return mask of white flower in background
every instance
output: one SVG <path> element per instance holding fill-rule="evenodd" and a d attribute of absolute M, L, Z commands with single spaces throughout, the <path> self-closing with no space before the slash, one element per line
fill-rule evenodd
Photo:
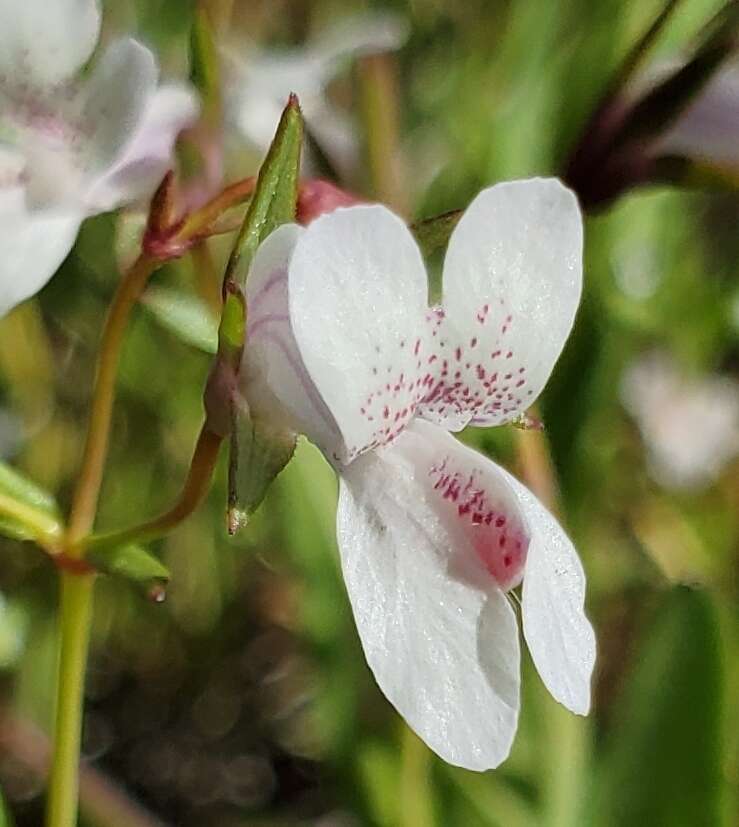
<path fill-rule="evenodd" d="M 323 150 L 344 172 L 356 162 L 357 142 L 351 119 L 328 100 L 327 86 L 352 60 L 365 55 L 393 51 L 401 47 L 407 38 L 408 29 L 403 20 L 393 15 L 365 14 L 352 16 L 334 25 L 302 47 L 277 50 L 260 50 L 255 46 L 250 49 L 241 44 L 224 52 L 227 72 L 226 93 L 226 109 L 230 119 L 245 138 L 262 153 L 269 147 L 289 93 L 297 94 L 308 126 Z"/>
<path fill-rule="evenodd" d="M 0 316 L 39 290 L 55 272 L 72 247 L 82 220 L 152 193 L 170 164 L 173 143 L 180 129 L 196 117 L 197 105 L 189 90 L 175 85 L 157 86 L 157 65 L 151 52 L 133 39 L 125 38 L 111 43 L 86 77 L 77 77 L 97 44 L 101 19 L 96 0 L 0 0 L 0 259 Z"/>
<path fill-rule="evenodd" d="M 540 394 L 570 330 L 581 293 L 582 220 L 573 194 L 556 181 L 538 179 L 498 185 L 482 192 L 470 205 L 452 235 L 445 259 L 443 305 L 427 307 L 427 276 L 418 246 L 404 223 L 383 206 L 355 206 L 321 216 L 306 228 L 286 224 L 260 246 L 247 284 L 248 332 L 244 390 L 254 413 L 283 420 L 318 444 L 341 477 L 337 529 L 343 572 L 365 654 L 381 689 L 413 728 L 435 752 L 451 763 L 477 770 L 498 766 L 507 756 L 516 730 L 519 705 L 519 638 L 516 616 L 505 593 L 522 582 L 523 632 L 540 675 L 554 698 L 576 713 L 588 713 L 595 646 L 593 631 L 583 611 L 585 577 L 575 549 L 557 522 L 525 487 L 492 461 L 461 444 L 447 432 L 467 425 L 494 426 L 515 420 Z"/>
<path fill-rule="evenodd" d="M 714 375 L 701 378 L 691 378 L 683 373 L 669 356 L 659 351 L 638 358 L 625 372 L 622 383 L 622 399 L 626 408 L 636 421 L 647 447 L 650 472 L 656 481 L 669 488 L 686 489 L 703 487 L 715 480 L 725 465 L 739 453 L 739 383 L 728 377 Z"/>

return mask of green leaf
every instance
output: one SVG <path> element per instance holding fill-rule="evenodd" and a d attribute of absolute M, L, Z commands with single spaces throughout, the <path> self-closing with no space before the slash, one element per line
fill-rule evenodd
<path fill-rule="evenodd" d="M 59 510 L 53 495 L 40 487 L 34 482 L 4 462 L 0 461 L 0 492 L 4 493 L 25 504 L 54 517 L 59 517 Z"/>
<path fill-rule="evenodd" d="M 142 299 L 143 306 L 151 312 L 155 319 L 176 336 L 186 343 L 210 354 L 216 354 L 218 347 L 218 324 L 209 307 L 198 297 L 174 288 L 156 286 L 148 288 Z"/>
<path fill-rule="evenodd" d="M 91 549 L 85 559 L 102 573 L 131 582 L 145 592 L 147 596 L 158 602 L 164 599 L 165 588 L 170 578 L 170 574 L 168 570 L 160 561 L 140 545 L 130 544 L 112 549 Z"/>
<path fill-rule="evenodd" d="M 248 410 L 239 408 L 232 434 L 229 473 L 229 531 L 233 533 L 246 523 L 249 517 L 261 503 L 271 483 L 293 456 L 297 439 L 294 433 L 263 418 L 252 418 Z"/>
<path fill-rule="evenodd" d="M 5 463 L 0 461 L 0 533 L 15 539 L 24 540 L 37 539 L 40 534 L 53 535 L 61 532 L 61 517 L 54 496 Z M 3 507 L 3 500 L 8 507 Z"/>
<path fill-rule="evenodd" d="M 261 241 L 280 225 L 294 220 L 297 202 L 299 169 L 303 134 L 303 122 L 297 98 L 292 94 L 284 110 L 271 146 L 259 173 L 256 188 L 231 254 L 227 270 L 227 279 L 244 285 L 252 259 Z"/>
<path fill-rule="evenodd" d="M 607 827 L 625 827 L 632 825 L 669 825 L 673 827 L 711 827 L 722 824 L 722 756 L 721 752 L 723 668 L 717 619 L 708 594 L 681 586 L 668 593 L 655 618 L 651 623 L 611 726 L 611 737 L 602 759 L 593 811 L 598 816 L 587 822 Z"/>

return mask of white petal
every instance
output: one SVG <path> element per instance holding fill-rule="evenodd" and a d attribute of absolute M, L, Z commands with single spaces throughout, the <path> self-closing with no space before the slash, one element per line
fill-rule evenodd
<path fill-rule="evenodd" d="M 292 333 L 288 309 L 288 267 L 296 244 L 304 230 L 297 225 L 289 224 L 278 228 L 260 246 L 252 264 L 246 286 L 247 308 L 247 340 L 242 371 L 244 393 L 250 405 L 263 416 L 283 417 L 285 426 L 309 436 L 329 457 L 341 451 L 342 440 L 336 425 L 320 394 L 314 385 L 303 363 Z"/>
<path fill-rule="evenodd" d="M 516 494 L 529 526 L 531 536 L 523 583 L 522 607 L 524 635 L 534 663 L 545 685 L 554 698 L 574 713 L 586 715 L 590 707 L 590 683 L 596 655 L 595 635 L 584 610 L 586 580 L 583 569 L 575 548 L 557 521 L 527 488 L 512 476 L 504 472 Z"/>
<path fill-rule="evenodd" d="M 15 187 L 11 189 L 0 190 L 0 300 L 0 316 L 4 315 L 17 304 L 36 293 L 53 275 L 73 246 L 83 215 L 50 210 L 29 211 L 26 206 L 22 188 Z"/>
<path fill-rule="evenodd" d="M 677 120 L 660 142 L 657 148 L 661 154 L 675 154 L 704 159 L 719 166 L 739 167 L 739 61 L 734 61 L 719 70 Z"/>
<path fill-rule="evenodd" d="M 100 23 L 100 8 L 95 0 L 0 0 L 0 75 L 3 89 L 22 83 L 45 87 L 57 85 L 71 78 L 89 58 L 98 39 Z"/>
<path fill-rule="evenodd" d="M 340 68 L 342 60 L 397 50 L 405 43 L 409 33 L 409 27 L 407 21 L 398 15 L 382 13 L 361 13 L 346 17 L 327 29 L 311 43 L 309 52 L 323 63 L 326 83 Z"/>
<path fill-rule="evenodd" d="M 582 221 L 574 194 L 555 179 L 533 179 L 499 184 L 480 193 L 469 206 L 451 236 L 444 266 L 443 313 L 432 323 L 431 342 L 443 368 L 433 392 L 427 397 L 420 414 L 455 431 L 468 423 L 491 426 L 512 420 L 534 401 L 543 388 L 570 332 L 580 297 L 582 277 Z"/>
<path fill-rule="evenodd" d="M 176 85 L 168 85 L 158 89 L 150 96 L 137 127 L 118 159 L 102 178 L 94 182 L 87 194 L 86 203 L 99 210 L 110 210 L 121 204 L 128 203 L 151 194 L 173 163 L 173 148 L 178 135 L 183 129 L 193 123 L 198 113 L 197 100 L 190 90 Z"/>
<path fill-rule="evenodd" d="M 132 39 L 122 39 L 111 44 L 97 63 L 90 79 L 79 89 L 77 121 L 80 133 L 79 162 L 91 185 L 100 175 L 109 171 L 140 127 L 148 104 L 156 88 L 157 68 L 153 55 L 148 49 Z"/>
<path fill-rule="evenodd" d="M 313 221 L 298 242 L 290 266 L 290 312 L 294 334 L 307 369 L 340 428 L 346 445 L 345 459 L 349 460 L 364 450 L 391 441 L 412 417 L 416 406 L 427 388 L 423 384 L 423 344 L 427 279 L 421 255 L 406 225 L 382 206 L 359 206 L 336 210 Z"/>
<path fill-rule="evenodd" d="M 421 738 L 446 761 L 469 769 L 482 770 L 497 766 L 507 757 L 516 730 L 519 701 L 519 645 L 516 618 L 507 600 L 464 539 L 468 529 L 461 527 L 460 517 L 445 510 L 451 504 L 434 491 L 428 461 L 436 446 L 409 429 L 393 445 L 359 458 L 345 470 L 341 483 L 337 523 L 342 567 L 354 615 L 367 660 L 382 691 Z M 485 478 L 500 492 L 508 489 L 498 474 Z M 492 464 L 479 455 L 480 468 Z"/>

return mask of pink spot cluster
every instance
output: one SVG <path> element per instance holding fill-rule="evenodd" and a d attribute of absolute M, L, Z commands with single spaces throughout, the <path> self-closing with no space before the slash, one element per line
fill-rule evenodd
<path fill-rule="evenodd" d="M 351 458 L 364 450 L 371 449 L 390 443 L 399 435 L 415 414 L 432 381 L 432 374 L 422 370 L 424 344 L 420 336 L 410 340 L 402 339 L 398 343 L 402 355 L 399 361 L 406 367 L 399 369 L 396 362 L 382 364 L 380 347 L 376 346 L 377 361 L 369 368 L 376 384 L 362 402 L 359 413 L 367 422 L 372 423 L 373 429 L 367 445 L 350 447 L 348 451 Z"/>
<path fill-rule="evenodd" d="M 505 421 L 525 409 L 533 391 L 528 387 L 527 368 L 517 362 L 514 351 L 506 345 L 505 338 L 513 322 L 512 313 L 492 313 L 490 304 L 484 304 L 475 312 L 474 333 L 464 341 L 459 341 L 454 326 L 448 322 L 443 307 L 432 307 L 426 313 L 426 329 L 421 336 L 400 340 L 392 361 L 384 361 L 380 348 L 376 347 L 376 358 L 370 366 L 371 377 L 376 383 L 360 404 L 359 414 L 373 426 L 366 445 L 351 446 L 348 452 L 351 458 L 363 451 L 393 442 L 416 413 L 444 425 L 449 418 L 460 420 L 462 425 L 468 422 L 490 424 Z"/>
<path fill-rule="evenodd" d="M 474 320 L 481 330 L 464 341 L 455 340 L 453 327 L 441 324 L 445 313 L 440 309 L 436 309 L 432 337 L 437 339 L 433 360 L 438 367 L 432 387 L 422 401 L 425 413 L 434 419 L 443 419 L 450 416 L 460 417 L 465 415 L 473 422 L 501 421 L 522 410 L 533 393 L 527 386 L 526 366 L 516 364 L 514 351 L 505 345 L 505 338 L 513 321 L 512 313 L 504 315 L 497 330 L 490 330 L 491 320 L 496 317 L 491 313 L 491 305 L 486 303 L 477 309 Z M 504 307 L 504 300 L 500 299 L 500 306 Z"/>
<path fill-rule="evenodd" d="M 501 508 L 491 503 L 481 481 L 482 473 L 476 469 L 469 473 L 453 468 L 452 459 L 448 456 L 439 463 L 430 467 L 429 474 L 435 492 L 444 500 L 453 506 L 479 559 L 501 589 L 508 590 L 519 584 L 523 575 L 529 540 L 520 527 L 514 524 Z"/>

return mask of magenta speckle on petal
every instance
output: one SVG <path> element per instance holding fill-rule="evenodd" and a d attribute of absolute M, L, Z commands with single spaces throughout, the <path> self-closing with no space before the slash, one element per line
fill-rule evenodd
<path fill-rule="evenodd" d="M 507 590 L 517 586 L 523 575 L 529 540 L 520 527 L 510 525 L 506 516 L 500 513 L 500 506 L 494 504 L 486 491 L 482 472 L 475 470 L 469 473 L 454 468 L 452 457 L 446 457 L 439 463 L 432 466 L 429 471 L 433 491 L 453 508 L 464 529 L 473 551 L 500 588 Z"/>

